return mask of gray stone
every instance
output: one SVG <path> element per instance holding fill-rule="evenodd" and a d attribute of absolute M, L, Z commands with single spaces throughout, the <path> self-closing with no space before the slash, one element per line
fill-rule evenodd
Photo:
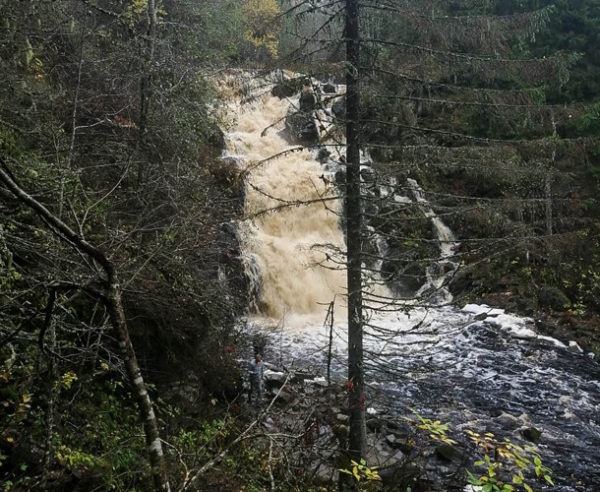
<path fill-rule="evenodd" d="M 389 434 L 385 436 L 385 442 L 389 444 L 389 445 L 393 447 L 396 445 L 397 441 L 397 436 L 396 436 L 393 434 Z"/>
<path fill-rule="evenodd" d="M 278 401 L 281 403 L 286 403 L 288 404 L 294 401 L 294 395 L 284 390 L 282 390 L 281 392 L 280 390 L 278 397 Z"/>
<path fill-rule="evenodd" d="M 382 428 L 383 424 L 383 423 L 380 419 L 376 418 L 371 418 L 366 421 L 366 425 L 369 430 L 374 431 L 372 432 L 378 431 Z"/>
<path fill-rule="evenodd" d="M 522 429 L 522 434 L 524 438 L 531 442 L 536 443 L 538 443 L 541 439 L 542 431 L 534 427 L 530 427 L 523 430 Z"/>
<path fill-rule="evenodd" d="M 444 461 L 448 461 L 449 462 L 456 458 L 457 458 L 461 455 L 456 448 L 451 445 L 446 443 L 442 443 L 435 448 L 435 452 L 438 457 Z"/>
<path fill-rule="evenodd" d="M 276 84 L 273 88 L 271 92 L 273 96 L 281 98 L 290 97 L 296 94 L 301 91 L 303 86 L 307 83 L 307 79 L 304 76 L 299 78 L 289 79 L 285 79 Z"/>
<path fill-rule="evenodd" d="M 299 107 L 300 111 L 306 113 L 310 113 L 316 109 L 317 105 L 317 100 L 315 95 L 313 91 L 309 89 L 305 89 L 301 93 L 299 101 Z"/>
<path fill-rule="evenodd" d="M 336 86 L 333 84 L 329 82 L 322 85 L 322 89 L 323 93 L 331 94 L 336 93 Z"/>
<path fill-rule="evenodd" d="M 321 148 L 318 153 L 317 159 L 321 164 L 326 163 L 331 155 L 331 153 L 328 149 L 324 148 Z"/>
<path fill-rule="evenodd" d="M 287 115 L 285 122 L 285 126 L 292 141 L 302 145 L 308 145 L 308 146 L 317 144 L 319 140 L 319 131 L 312 115 L 299 112 L 298 112 Z"/>
<path fill-rule="evenodd" d="M 345 116 L 346 110 L 345 103 L 344 99 L 341 98 L 336 101 L 332 106 L 332 111 L 335 117 L 340 118 L 344 118 Z"/>

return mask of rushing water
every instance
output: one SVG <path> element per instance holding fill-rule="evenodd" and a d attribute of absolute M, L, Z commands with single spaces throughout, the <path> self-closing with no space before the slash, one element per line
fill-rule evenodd
<path fill-rule="evenodd" d="M 365 330 L 366 364 L 371 385 L 368 399 L 372 407 L 402 415 L 408 407 L 451 424 L 452 429 L 470 428 L 519 441 L 519 430 L 533 426 L 543 431 L 539 449 L 545 463 L 553 469 L 557 490 L 600 491 L 600 370 L 597 363 L 578 349 L 536 333 L 533 320 L 483 306 L 470 305 L 462 308 L 448 306 L 372 315 Z M 345 247 L 339 218 L 341 207 L 334 181 L 335 163 L 321 164 L 312 150 L 285 151 L 296 147 L 285 139 L 283 122 L 290 106 L 298 105 L 298 97 L 283 100 L 270 95 L 269 79 L 254 80 L 238 74 L 227 79 L 229 84 L 254 97 L 242 104 L 240 91 L 233 91 L 229 112 L 235 123 L 227 135 L 228 151 L 223 158 L 233 160 L 249 173 L 246 194 L 246 219 L 239 227 L 249 276 L 257 287 L 258 297 L 252 325 L 270 335 L 272 358 L 323 372 L 330 333 L 323 325 L 327 305 L 336 298 L 337 309 L 333 326 L 333 373 L 343 378 L 346 347 L 343 303 L 345 279 L 338 253 Z M 441 242 L 440 259 L 448 262 L 456 244 L 451 232 L 429 208 L 416 182 L 409 182 L 414 200 L 430 219 Z"/>

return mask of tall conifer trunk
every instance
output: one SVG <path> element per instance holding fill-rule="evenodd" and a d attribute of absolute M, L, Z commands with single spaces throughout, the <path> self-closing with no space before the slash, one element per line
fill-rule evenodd
<path fill-rule="evenodd" d="M 358 0 L 346 0 L 346 60 L 347 64 L 346 83 L 346 137 L 347 143 L 346 168 L 346 191 L 345 212 L 347 227 L 347 279 L 348 301 L 348 370 L 349 418 L 350 428 L 348 444 L 350 457 L 357 461 L 366 456 L 365 400 L 363 362 L 363 336 L 361 260 L 362 242 L 361 234 L 362 224 L 360 185 L 360 136 L 359 113 L 360 109 L 359 74 L 360 43 L 359 38 L 359 13 Z"/>

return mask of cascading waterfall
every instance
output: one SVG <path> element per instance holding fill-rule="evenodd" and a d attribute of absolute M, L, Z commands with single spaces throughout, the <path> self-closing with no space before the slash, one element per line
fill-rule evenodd
<path fill-rule="evenodd" d="M 522 429 L 533 425 L 543 431 L 540 449 L 545 464 L 554 469 L 555 491 L 600 491 L 600 426 L 596 418 L 600 412 L 600 368 L 590 357 L 553 339 L 536 334 L 534 321 L 481 305 L 468 305 L 460 309 L 445 304 L 446 296 L 438 306 L 427 309 L 413 308 L 411 312 L 375 313 L 365 326 L 366 369 L 374 390 L 367 395 L 369 404 L 396 416 L 406 414 L 408 406 L 450 424 L 455 430 L 466 427 L 520 442 Z M 230 113 L 235 122 L 227 135 L 227 151 L 223 158 L 232 160 L 248 172 L 246 219 L 239 227 L 250 276 L 261 290 L 257 308 L 263 316 L 254 320 L 254 326 L 273 338 L 277 359 L 298 360 L 313 368 L 323 368 L 328 335 L 321 327 L 328 302 L 344 296 L 346 275 L 340 266 L 344 242 L 339 219 L 341 207 L 333 181 L 336 168 L 331 161 L 324 167 L 308 149 L 286 152 L 295 147 L 287 142 L 281 130 L 290 105 L 298 106 L 298 96 L 286 100 L 271 96 L 270 89 L 276 77 L 257 81 L 236 73 L 230 85 L 239 84 L 240 76 L 249 87 L 250 101 L 241 106 L 239 92 L 232 91 Z M 453 258 L 458 242 L 431 208 L 418 184 L 410 179 L 407 183 L 412 198 L 392 196 L 395 201 L 418 204 L 425 216 L 430 218 L 440 244 L 440 275 L 434 267 L 427 272 L 428 278 L 420 293 L 426 298 L 425 289 L 444 292 L 444 275 L 456 268 Z M 345 330 L 344 316 L 336 315 L 333 372 L 344 379 Z M 285 318 L 285 331 L 276 335 L 267 330 L 273 324 L 266 317 Z M 300 337 L 292 327 L 305 327 Z M 293 316 L 301 320 L 294 326 Z"/>
<path fill-rule="evenodd" d="M 246 194 L 246 220 L 240 224 L 240 234 L 245 250 L 246 262 L 252 265 L 254 282 L 260 284 L 260 298 L 257 303 L 260 313 L 268 317 L 279 318 L 297 315 L 316 315 L 322 318 L 330 302 L 344 293 L 346 281 L 339 252 L 344 251 L 344 239 L 339 223 L 341 207 L 331 173 L 324 170 L 311 151 L 290 144 L 283 135 L 285 118 L 290 105 L 298 107 L 299 97 L 280 99 L 271 95 L 269 81 L 265 80 L 261 95 L 255 95 L 249 103 L 242 105 L 237 101 L 230 106 L 230 114 L 234 119 L 235 129 L 227 134 L 227 152 L 224 158 L 237 158 L 248 171 Z"/>
<path fill-rule="evenodd" d="M 424 191 L 414 179 L 408 177 L 407 184 L 409 189 L 414 199 L 426 217 L 430 219 L 438 240 L 440 249 L 440 257 L 438 262 L 428 268 L 426 273 L 427 277 L 426 283 L 420 288 L 416 295 L 421 298 L 429 293 L 429 298 L 438 302 L 446 304 L 452 301 L 452 296 L 449 291 L 445 286 L 447 278 L 452 275 L 459 265 L 451 260 L 454 256 L 458 244 L 452 232 L 434 212 L 424 196 Z M 444 268 L 440 268 L 443 264 Z"/>

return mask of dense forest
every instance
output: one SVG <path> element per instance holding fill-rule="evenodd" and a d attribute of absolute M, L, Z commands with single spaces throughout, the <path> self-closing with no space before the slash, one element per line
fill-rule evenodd
<path fill-rule="evenodd" d="M 498 491 L 525 490 L 598 491 L 600 309 L 600 1 L 596 0 L 469 0 L 465 2 L 429 0 L 0 0 L 0 487 L 1 491 L 298 490 Z M 478 372 L 451 373 L 486 343 L 486 355 L 473 355 Z M 472 386 L 481 386 L 474 403 L 462 394 Z M 439 356 L 451 344 L 455 359 Z"/>

